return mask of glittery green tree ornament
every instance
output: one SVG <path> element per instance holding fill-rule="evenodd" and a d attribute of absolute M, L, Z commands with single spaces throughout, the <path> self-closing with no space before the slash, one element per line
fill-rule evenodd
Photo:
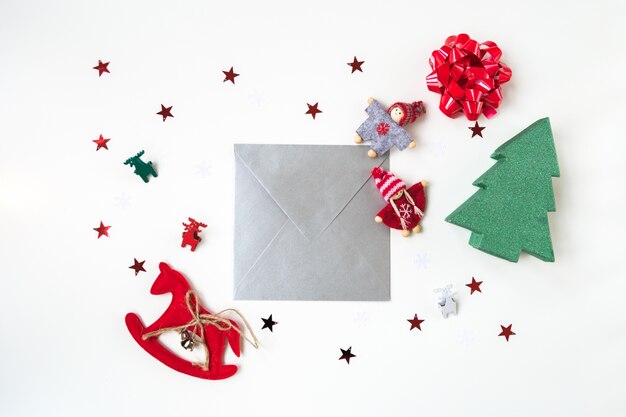
<path fill-rule="evenodd" d="M 485 252 L 517 263 L 522 250 L 544 261 L 554 262 L 554 258 L 548 221 L 547 212 L 556 211 L 552 185 L 552 177 L 559 177 L 559 168 L 549 118 L 543 118 L 532 124 L 495 150 L 491 157 L 498 162 L 473 183 L 479 190 L 447 217 L 446 221 L 471 230 L 470 245 Z"/>
<path fill-rule="evenodd" d="M 141 177 L 143 181 L 147 183 L 149 180 L 149 175 L 156 177 L 158 176 L 155 170 L 152 165 L 152 161 L 145 162 L 140 158 L 144 153 L 144 149 L 134 156 L 127 159 L 124 163 L 124 165 L 128 165 L 135 168 L 134 173 Z"/>

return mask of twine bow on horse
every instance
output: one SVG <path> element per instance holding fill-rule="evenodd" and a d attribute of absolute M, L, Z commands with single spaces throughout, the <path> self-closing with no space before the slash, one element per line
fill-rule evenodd
<path fill-rule="evenodd" d="M 186 306 L 189 312 L 192 316 L 191 320 L 183 325 L 164 328 L 151 332 L 146 333 L 142 335 L 143 340 L 159 336 L 164 333 L 171 331 L 184 332 L 190 328 L 193 328 L 192 335 L 198 338 L 197 342 L 205 345 L 205 363 L 192 362 L 194 365 L 199 366 L 205 371 L 209 369 L 209 350 L 206 345 L 204 325 L 210 325 L 214 326 L 221 331 L 227 331 L 234 330 L 253 346 L 258 349 L 259 345 L 258 341 L 244 317 L 235 309 L 225 309 L 215 314 L 200 312 L 200 304 L 196 295 L 191 289 L 185 295 Z M 252 339 L 248 337 L 236 326 L 228 319 L 220 316 L 221 314 L 230 311 L 237 315 L 241 320 L 245 328 L 250 335 Z M 199 330 L 199 335 L 195 332 Z"/>

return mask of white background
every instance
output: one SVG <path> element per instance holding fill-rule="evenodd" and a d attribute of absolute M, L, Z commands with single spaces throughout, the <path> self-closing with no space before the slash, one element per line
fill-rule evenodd
<path fill-rule="evenodd" d="M 0 4 L 0 205 L 0 414 L 4 416 L 248 416 L 554 416 L 625 415 L 626 304 L 623 259 L 626 199 L 624 195 L 624 29 L 625 9 L 616 2 L 437 2 L 262 2 L 140 1 L 45 2 L 4 0 Z M 411 128 L 418 148 L 392 152 L 392 170 L 409 183 L 429 179 L 428 208 L 421 235 L 405 239 L 392 232 L 391 302 L 236 302 L 232 300 L 233 142 L 350 144 L 370 95 L 386 103 L 424 99 L 429 113 Z M 485 254 L 468 246 L 469 231 L 443 222 L 444 217 L 477 190 L 470 183 L 494 163 L 488 156 L 498 145 L 544 115 L 551 117 L 562 177 L 553 181 L 558 212 L 549 214 L 556 259 L 552 265 L 523 254 L 517 265 Z M 161 259 L 185 273 L 212 310 L 236 306 L 250 321 L 263 346 L 257 351 L 246 345 L 242 358 L 226 357 L 241 368 L 227 381 L 204 381 L 174 372 L 145 353 L 126 332 L 123 315 L 134 310 L 149 324 L 167 307 L 168 297 L 148 294 Z M 513 72 L 499 115 L 483 123 L 485 139 L 471 138 L 467 119 L 449 119 L 437 110 L 438 96 L 425 88 L 430 53 L 441 46 L 447 36 L 462 32 L 499 43 Z M 181 222 L 190 215 L 209 224 L 195 253 L 180 248 Z M 432 289 L 449 283 L 458 291 L 459 314 L 444 321 L 437 310 Z M 143 148 L 160 175 L 146 185 L 121 162 Z M 147 272 L 136 277 L 129 268 L 134 257 L 146 261 Z M 466 284 L 473 276 L 483 281 L 482 292 L 470 296 Z M 110 226 L 110 238 L 97 239 L 93 229 L 101 221 Z M 498 335 L 501 324 L 511 324 L 516 334 L 508 343 Z M 273 333 L 259 328 L 270 313 L 279 323 Z M 172 107 L 173 116 L 164 123 L 157 114 L 161 103 Z M 97 78 L 97 59 L 110 61 L 110 73 Z M 349 365 L 337 358 L 349 345 L 357 356 Z M 364 61 L 363 73 L 349 73 L 353 55 Z M 424 331 L 410 330 L 407 319 L 418 313 Z M 236 84 L 224 83 L 222 71 L 235 66 Z M 323 112 L 314 120 L 303 112 L 316 101 Z M 94 151 L 99 133 L 110 139 L 107 150 Z"/>

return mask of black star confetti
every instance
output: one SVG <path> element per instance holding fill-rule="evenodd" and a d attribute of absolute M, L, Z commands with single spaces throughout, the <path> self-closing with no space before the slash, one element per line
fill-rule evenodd
<path fill-rule="evenodd" d="M 348 364 L 350 363 L 350 359 L 354 357 L 356 357 L 356 355 L 352 354 L 351 351 L 351 347 L 350 347 L 346 350 L 340 348 L 342 354 L 339 360 L 343 360 L 345 359 Z"/>
<path fill-rule="evenodd" d="M 265 318 L 261 318 L 264 324 L 263 325 L 262 329 L 268 328 L 272 333 L 273 331 L 273 326 L 279 323 L 275 321 L 274 321 L 272 317 L 272 314 L 270 314 L 270 315 L 266 320 Z"/>

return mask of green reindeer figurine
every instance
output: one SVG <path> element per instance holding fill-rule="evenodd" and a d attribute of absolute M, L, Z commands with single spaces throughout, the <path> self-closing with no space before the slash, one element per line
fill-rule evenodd
<path fill-rule="evenodd" d="M 142 150 L 134 156 L 127 159 L 124 163 L 124 165 L 128 165 L 135 168 L 134 173 L 141 177 L 144 182 L 147 183 L 149 182 L 149 175 L 156 177 L 158 176 L 155 170 L 152 166 L 152 161 L 145 162 L 141 160 L 141 156 L 146 152 Z"/>

